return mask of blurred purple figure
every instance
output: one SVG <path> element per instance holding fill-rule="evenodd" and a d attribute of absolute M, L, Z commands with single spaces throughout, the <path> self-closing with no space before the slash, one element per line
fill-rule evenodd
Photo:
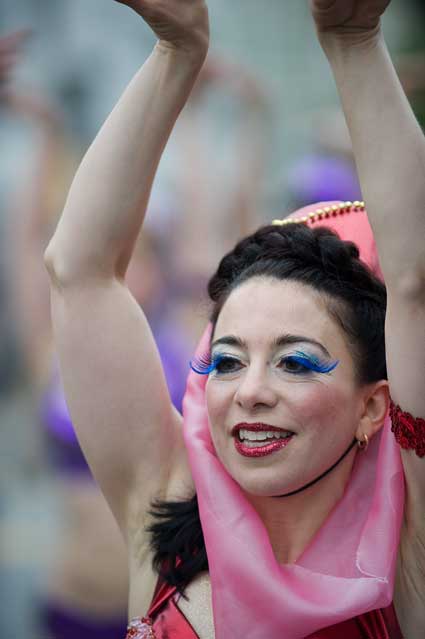
<path fill-rule="evenodd" d="M 288 190 L 292 198 L 290 208 L 299 208 L 310 203 L 324 201 L 349 200 L 353 201 L 362 199 L 360 187 L 354 163 L 345 157 L 316 152 L 304 157 L 296 163 L 288 173 L 287 184 Z"/>

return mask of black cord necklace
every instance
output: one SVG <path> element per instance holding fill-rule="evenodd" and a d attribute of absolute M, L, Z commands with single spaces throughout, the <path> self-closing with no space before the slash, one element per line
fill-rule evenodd
<path fill-rule="evenodd" d="M 358 440 L 355 438 L 346 451 L 342 455 L 329 469 L 324 472 L 319 476 L 307 484 L 296 490 L 286 494 L 274 496 L 274 497 L 279 498 L 288 497 L 294 495 L 307 489 L 318 482 L 323 478 L 334 470 L 349 453 L 356 444 Z"/>

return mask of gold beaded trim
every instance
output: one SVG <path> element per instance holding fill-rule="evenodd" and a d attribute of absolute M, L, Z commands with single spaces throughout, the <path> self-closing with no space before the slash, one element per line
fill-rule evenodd
<path fill-rule="evenodd" d="M 327 206 L 323 208 L 318 208 L 307 215 L 299 218 L 294 218 L 276 219 L 272 221 L 272 224 L 281 226 L 294 223 L 297 224 L 310 222 L 313 223 L 322 219 L 344 214 L 353 211 L 365 211 L 365 205 L 364 201 L 347 201 L 345 202 L 341 202 L 337 205 Z"/>

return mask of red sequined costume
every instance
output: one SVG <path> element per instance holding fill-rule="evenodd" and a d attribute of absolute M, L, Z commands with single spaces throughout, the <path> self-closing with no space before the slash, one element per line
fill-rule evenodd
<path fill-rule="evenodd" d="M 129 624 L 126 639 L 200 639 L 186 618 L 177 606 L 178 596 L 174 587 L 163 584 L 158 590 L 146 617 L 133 619 Z M 376 610 L 317 632 L 305 639 L 403 639 L 392 604 L 386 609 Z"/>

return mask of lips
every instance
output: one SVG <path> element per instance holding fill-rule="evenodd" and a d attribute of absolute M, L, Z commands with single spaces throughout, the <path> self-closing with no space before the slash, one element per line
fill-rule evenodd
<path fill-rule="evenodd" d="M 288 445 L 294 436 L 293 432 L 267 424 L 261 423 L 241 423 L 234 426 L 232 430 L 235 448 L 238 453 L 245 457 L 257 458 L 267 456 L 282 449 Z M 248 433 L 253 433 L 250 438 Z"/>
<path fill-rule="evenodd" d="M 292 440 L 294 435 L 292 434 L 287 437 L 271 442 L 270 439 L 268 443 L 264 442 L 258 446 L 254 446 L 250 443 L 241 440 L 237 437 L 234 440 L 235 449 L 241 456 L 255 458 L 264 457 L 276 452 L 287 446 Z"/>
<path fill-rule="evenodd" d="M 233 437 L 237 436 L 242 429 L 254 432 L 261 432 L 259 431 L 268 432 L 285 432 L 289 433 L 290 431 L 267 424 L 263 423 L 239 423 L 234 426 L 231 432 Z"/>

